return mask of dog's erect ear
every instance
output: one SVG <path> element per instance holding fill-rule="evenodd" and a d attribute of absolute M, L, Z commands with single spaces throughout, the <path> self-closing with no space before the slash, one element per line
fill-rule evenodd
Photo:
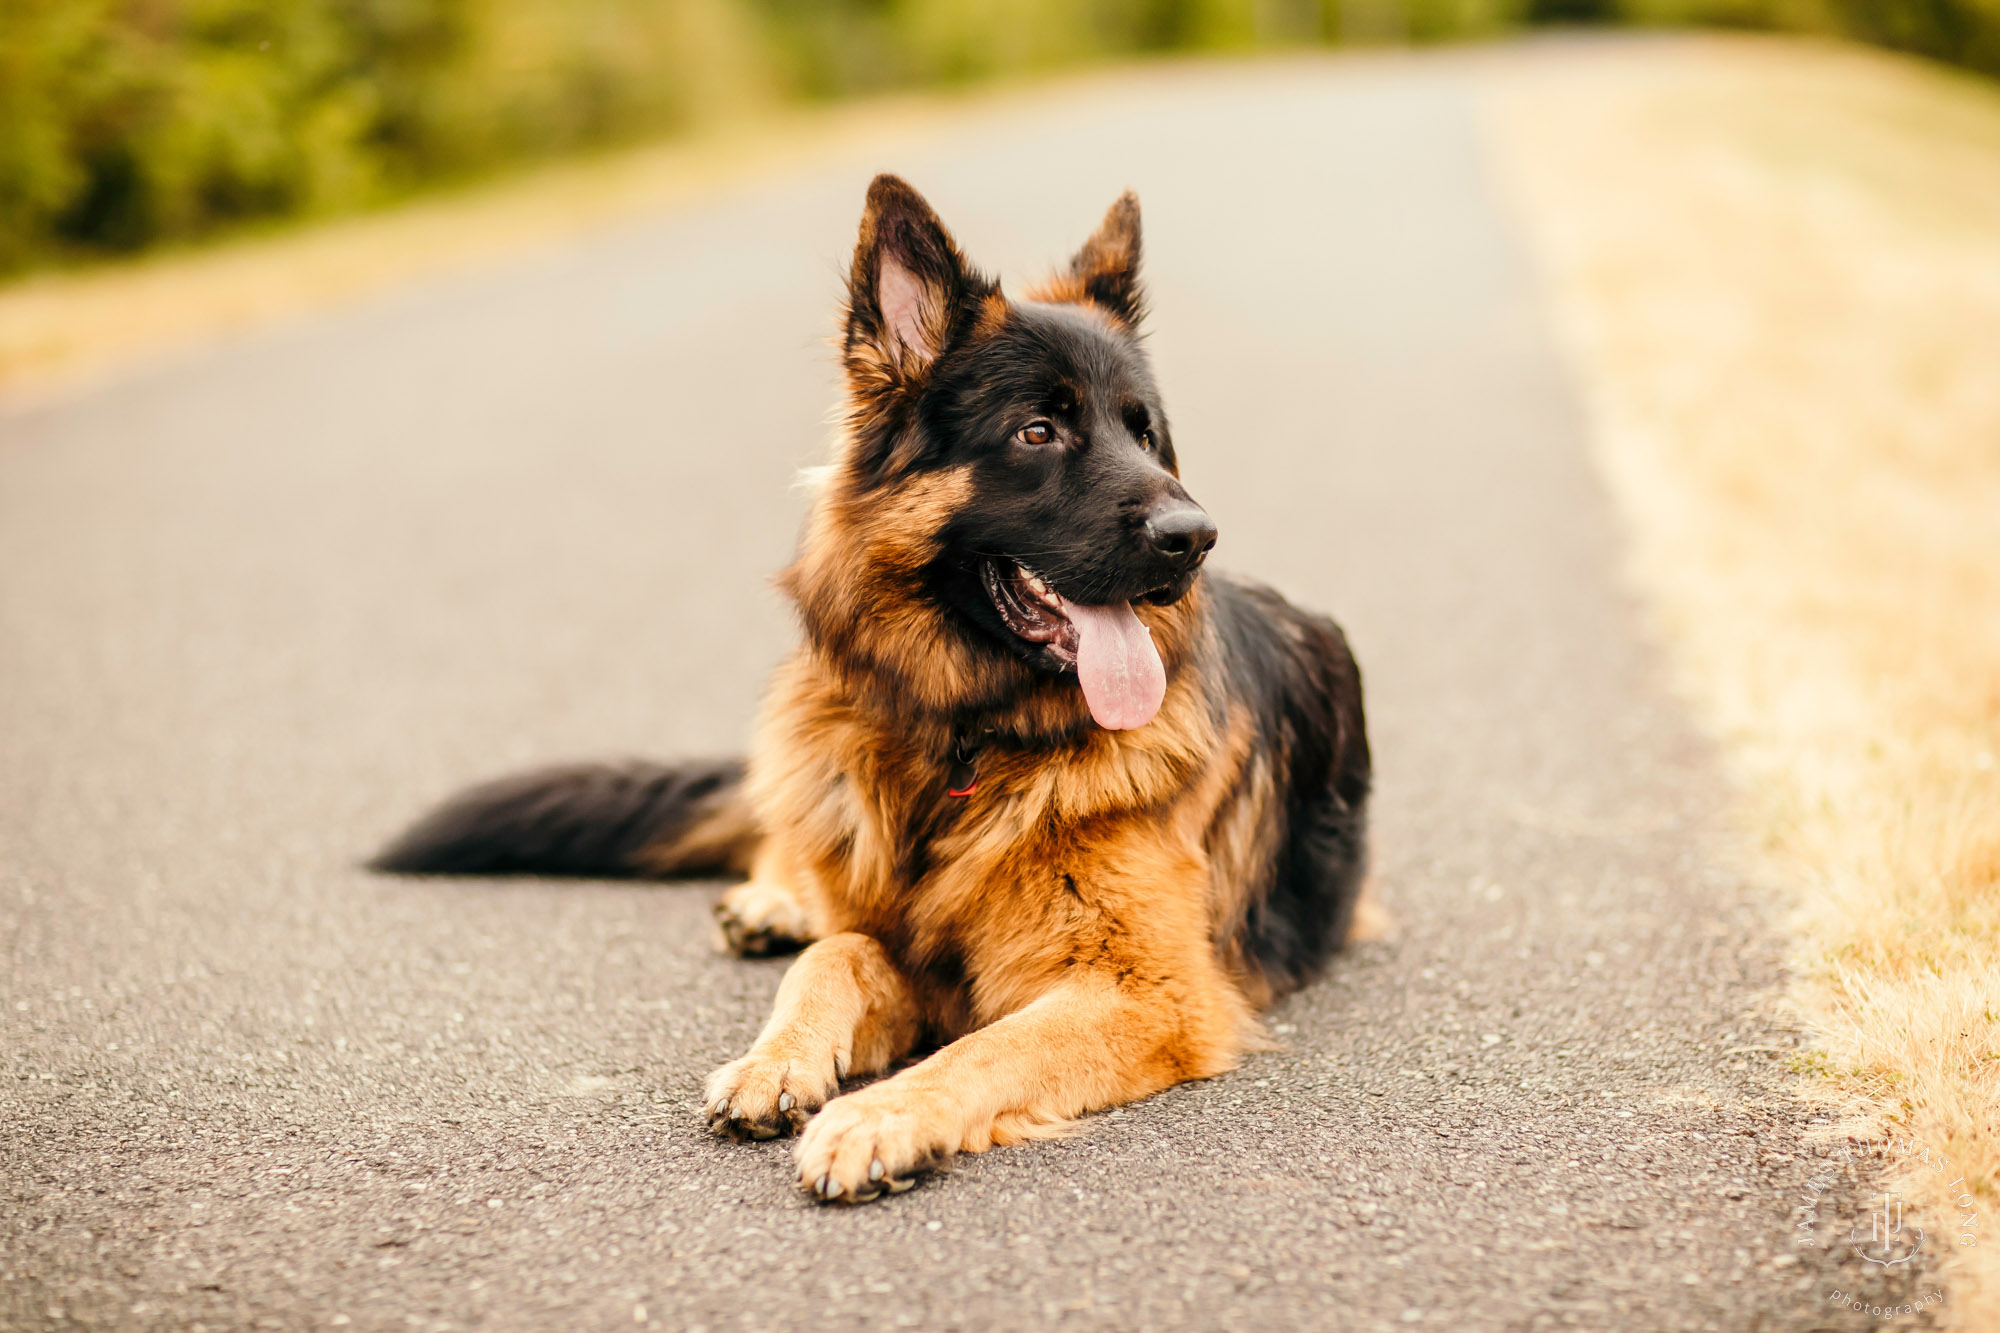
<path fill-rule="evenodd" d="M 1073 300 L 1084 300 L 1096 305 L 1131 330 L 1138 327 L 1144 316 L 1144 299 L 1139 280 L 1141 252 L 1141 228 L 1139 200 L 1129 189 L 1109 209 L 1099 227 L 1072 260 L 1068 274 L 1056 284 Z"/>
<path fill-rule="evenodd" d="M 921 381 L 933 362 L 967 332 L 978 317 L 981 303 L 998 288 L 971 269 L 930 206 L 910 185 L 894 175 L 878 175 L 870 186 L 850 276 L 844 360 L 856 390 L 868 393 L 906 389 Z"/>

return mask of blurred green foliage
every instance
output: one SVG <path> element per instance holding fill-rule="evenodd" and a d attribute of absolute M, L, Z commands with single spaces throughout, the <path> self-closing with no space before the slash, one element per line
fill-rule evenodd
<path fill-rule="evenodd" d="M 0 269 L 66 252 L 127 250 L 252 219 L 340 210 L 494 165 L 674 127 L 752 95 L 767 63 L 752 16 L 727 0 L 0 0 Z"/>
<path fill-rule="evenodd" d="M 2000 73 L 2000 0 L 0 0 L 0 272 L 66 256 L 131 250 L 251 221 L 349 209 L 503 164 L 674 129 L 769 99 L 840 96 L 884 87 L 955 82 L 1136 52 L 1450 40 L 1541 22 L 1711 23 L 1839 31 Z"/>

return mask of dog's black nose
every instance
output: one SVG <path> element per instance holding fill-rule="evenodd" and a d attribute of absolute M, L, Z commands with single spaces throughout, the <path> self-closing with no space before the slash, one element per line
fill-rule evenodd
<path fill-rule="evenodd" d="M 1216 526 L 1203 509 L 1191 502 L 1183 501 L 1149 515 L 1144 527 L 1144 539 L 1158 554 L 1187 567 L 1198 564 L 1215 544 L 1218 535 Z"/>

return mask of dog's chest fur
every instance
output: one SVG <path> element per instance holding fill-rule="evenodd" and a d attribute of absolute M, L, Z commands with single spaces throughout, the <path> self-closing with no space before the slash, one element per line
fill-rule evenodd
<path fill-rule="evenodd" d="M 1202 861 L 1203 818 L 1161 818 L 1209 786 L 1200 780 L 1220 749 L 1206 706 L 1187 685 L 1171 691 L 1162 713 L 1170 724 L 1133 733 L 1086 732 L 1074 745 L 1025 747 L 985 738 L 972 742 L 977 787 L 966 797 L 949 794 L 958 739 L 943 725 L 875 716 L 856 703 L 804 653 L 779 670 L 752 761 L 752 787 L 762 821 L 808 894 L 821 932 L 857 931 L 881 941 L 910 975 L 923 981 L 953 1025 L 975 1026 L 1013 1008 L 1084 953 L 1100 953 L 1134 915 L 1207 913 L 1203 902 L 1165 904 L 1134 892 L 1129 857 L 1113 850 L 1142 810 L 1154 854 Z"/>

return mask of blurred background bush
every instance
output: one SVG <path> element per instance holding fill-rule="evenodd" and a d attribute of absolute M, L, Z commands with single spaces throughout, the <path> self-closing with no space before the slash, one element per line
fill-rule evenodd
<path fill-rule="evenodd" d="M 787 99 L 830 98 L 901 86 L 960 82 L 1132 53 L 1446 41 L 1543 23 L 1719 24 L 1837 32 L 2000 73 L 2000 0 L 0 0 L 0 271 L 197 237 L 247 222 L 347 210 L 507 164 L 674 130 Z"/>

